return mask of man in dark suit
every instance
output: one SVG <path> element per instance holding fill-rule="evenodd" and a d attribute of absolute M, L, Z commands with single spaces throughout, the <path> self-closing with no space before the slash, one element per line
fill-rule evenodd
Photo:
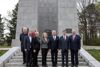
<path fill-rule="evenodd" d="M 30 31 L 28 34 L 29 35 L 25 37 L 25 43 L 24 41 L 25 46 L 23 47 L 25 47 L 26 57 L 26 67 L 30 67 L 30 62 L 31 56 L 30 58 L 31 53 L 31 50 L 32 46 L 31 48 L 32 44 L 32 36 Z"/>
<path fill-rule="evenodd" d="M 57 35 L 56 31 L 54 29 L 52 32 L 52 35 L 49 39 L 50 46 L 51 52 L 52 65 L 55 66 L 57 66 L 57 59 L 58 55 L 57 57 L 58 53 L 59 41 L 59 37 Z"/>
<path fill-rule="evenodd" d="M 59 48 L 61 49 L 62 57 L 62 67 L 64 67 L 65 63 L 64 65 L 64 61 L 66 58 L 66 67 L 68 67 L 68 53 L 69 45 L 69 41 L 68 37 L 66 33 L 66 29 L 65 31 L 64 29 L 63 34 L 60 38 L 60 43 Z"/>
<path fill-rule="evenodd" d="M 79 62 L 78 59 L 78 53 L 81 47 L 81 37 L 78 35 L 77 35 L 75 30 L 73 30 L 73 34 L 69 37 L 70 46 L 71 54 L 71 59 L 72 67 L 76 66 L 77 67 L 78 67 Z"/>
<path fill-rule="evenodd" d="M 25 38 L 28 34 L 28 28 L 27 27 L 23 27 L 22 29 L 22 33 L 20 35 L 21 49 L 21 50 L 23 54 L 23 64 L 27 63 L 26 62 L 25 58 L 26 58 L 25 52 L 24 41 Z"/>

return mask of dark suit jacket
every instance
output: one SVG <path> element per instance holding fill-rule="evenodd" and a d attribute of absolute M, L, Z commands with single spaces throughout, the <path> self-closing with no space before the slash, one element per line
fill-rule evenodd
<path fill-rule="evenodd" d="M 59 48 L 63 50 L 65 49 L 69 49 L 69 38 L 70 37 L 66 36 L 66 41 L 62 35 L 60 38 L 60 41 Z"/>
<path fill-rule="evenodd" d="M 54 41 L 53 36 L 50 37 L 49 38 L 49 47 L 51 50 L 55 50 L 59 48 L 59 37 L 57 35 L 55 40 Z"/>
<path fill-rule="evenodd" d="M 32 48 L 35 49 L 40 49 L 41 40 L 40 37 L 36 37 L 33 39 L 34 41 Z"/>
<path fill-rule="evenodd" d="M 20 36 L 21 47 L 21 51 L 24 51 L 24 47 L 25 49 L 24 44 L 24 40 L 27 35 L 28 34 L 21 33 Z"/>
<path fill-rule="evenodd" d="M 27 48 L 27 51 L 30 51 L 32 46 L 32 39 L 30 43 L 30 41 L 29 36 L 26 36 L 25 39 L 25 44 L 24 42 L 25 46 L 24 46 L 26 50 Z"/>
<path fill-rule="evenodd" d="M 73 35 L 72 35 L 69 37 L 70 49 L 77 50 L 79 50 L 81 47 L 81 37 L 78 35 L 76 35 L 76 36 L 73 41 Z"/>

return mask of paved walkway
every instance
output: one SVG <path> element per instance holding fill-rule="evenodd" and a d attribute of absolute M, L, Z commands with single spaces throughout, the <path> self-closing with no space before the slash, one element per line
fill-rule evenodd
<path fill-rule="evenodd" d="M 9 50 L 11 48 L 0 48 L 0 50 Z"/>
<path fill-rule="evenodd" d="M 84 49 L 99 49 L 100 51 L 100 46 L 83 46 Z"/>

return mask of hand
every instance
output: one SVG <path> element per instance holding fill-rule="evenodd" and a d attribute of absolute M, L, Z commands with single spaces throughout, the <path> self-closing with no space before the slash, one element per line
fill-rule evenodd
<path fill-rule="evenodd" d="M 51 49 L 47 50 L 50 51 L 51 51 Z"/>
<path fill-rule="evenodd" d="M 61 49 L 56 49 L 59 51 Z"/>
<path fill-rule="evenodd" d="M 33 52 L 36 52 L 36 50 L 33 50 Z"/>
<path fill-rule="evenodd" d="M 27 49 L 24 50 L 27 51 Z"/>
<path fill-rule="evenodd" d="M 81 50 L 80 48 L 79 51 Z"/>

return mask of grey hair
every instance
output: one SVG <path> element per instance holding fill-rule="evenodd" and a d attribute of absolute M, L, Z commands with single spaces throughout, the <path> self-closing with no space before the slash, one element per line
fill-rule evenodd
<path fill-rule="evenodd" d="M 56 30 L 52 30 L 52 32 L 56 32 Z"/>

